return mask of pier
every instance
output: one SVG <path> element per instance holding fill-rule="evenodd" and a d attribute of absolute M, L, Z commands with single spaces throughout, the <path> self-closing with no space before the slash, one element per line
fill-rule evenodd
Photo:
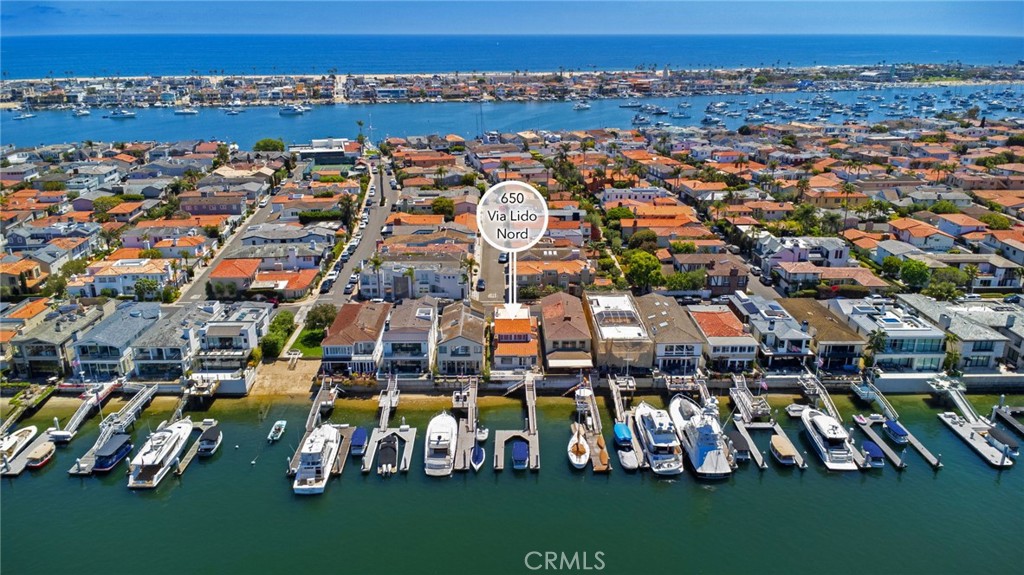
<path fill-rule="evenodd" d="M 6 435 L 21 418 L 26 414 L 39 408 L 57 389 L 57 385 L 48 385 L 44 386 L 32 385 L 27 389 L 19 393 L 11 400 L 10 404 L 13 408 L 0 424 L 0 436 Z"/>
<path fill-rule="evenodd" d="M 873 424 L 880 423 L 879 418 L 865 418 L 864 423 L 860 422 L 855 419 L 855 423 L 868 438 L 876 444 L 882 451 L 891 464 L 898 469 L 902 469 L 906 468 L 905 457 L 906 448 L 899 455 L 872 428 Z"/>
<path fill-rule="evenodd" d="M 185 453 L 174 468 L 174 472 L 176 476 L 181 476 L 197 455 L 200 445 L 202 434 L 207 430 L 217 425 L 218 421 L 214 419 L 204 419 L 199 422 L 193 422 L 193 431 L 198 430 L 200 433 L 191 446 Z"/>
<path fill-rule="evenodd" d="M 392 411 L 398 407 L 400 395 L 397 376 L 391 375 L 388 380 L 387 388 L 380 393 L 378 400 L 380 415 L 378 427 L 371 432 L 363 459 L 361 469 L 362 473 L 369 473 L 373 468 L 374 460 L 380 441 L 391 435 L 395 435 L 401 442 L 401 454 L 398 464 L 398 471 L 404 473 L 410 469 L 417 428 L 411 428 L 403 422 L 399 428 L 388 428 Z"/>
<path fill-rule="evenodd" d="M 288 465 L 288 475 L 294 475 L 297 471 L 302 449 L 311 433 L 321 422 L 321 409 L 325 402 L 329 402 L 333 406 L 334 396 L 336 393 L 328 378 L 324 378 L 314 399 L 304 427 L 304 432 Z"/>
<path fill-rule="evenodd" d="M 1024 435 L 1024 424 L 1016 417 L 1024 414 L 1024 407 L 993 406 L 992 421 L 1001 420 L 1008 427 L 1012 429 L 1019 435 Z"/>
<path fill-rule="evenodd" d="M 156 394 L 157 386 L 153 385 L 139 385 L 127 384 L 122 387 L 123 391 L 138 390 L 135 394 L 118 412 L 106 416 L 100 424 L 100 433 L 93 445 L 83 456 L 77 459 L 75 465 L 68 470 L 69 475 L 91 475 L 96 462 L 95 453 L 113 434 L 125 432 L 137 419 Z"/>
<path fill-rule="evenodd" d="M 540 470 L 539 437 L 536 418 L 536 391 L 535 374 L 531 372 L 526 374 L 525 380 L 510 387 L 506 394 L 520 388 L 525 389 L 525 399 L 527 411 L 527 419 L 525 430 L 521 431 L 511 430 L 495 430 L 494 465 L 495 471 L 500 471 L 504 469 L 504 454 L 505 444 L 510 440 L 516 438 L 526 441 L 529 447 L 529 453 L 528 466 L 530 470 L 535 471 Z"/>
<path fill-rule="evenodd" d="M 113 381 L 93 386 L 80 396 L 83 402 L 61 430 L 55 417 L 55 428 L 47 430 L 49 436 L 56 442 L 65 443 L 73 439 L 81 425 L 95 412 L 101 412 L 102 405 L 110 396 L 114 390 L 123 384 L 122 380 Z"/>
<path fill-rule="evenodd" d="M 989 420 L 979 415 L 964 395 L 962 385 L 941 376 L 929 382 L 936 395 L 948 398 L 961 413 L 949 412 L 938 414 L 939 419 L 966 443 L 984 460 L 991 466 L 1001 468 L 1013 466 L 1013 461 L 1005 449 L 999 449 L 989 441 L 989 434 L 994 426 Z"/>
<path fill-rule="evenodd" d="M 584 436 L 590 449 L 590 462 L 594 473 L 605 473 L 611 470 L 610 458 L 606 443 L 603 437 L 603 428 L 595 394 L 589 378 L 584 377 L 581 382 L 576 388 L 589 391 L 581 400 L 578 396 L 575 404 L 580 417 Z"/>
<path fill-rule="evenodd" d="M 631 396 L 636 391 L 636 383 L 634 378 L 627 376 L 609 376 L 608 383 L 611 393 L 616 423 L 625 423 L 630 431 L 633 452 L 637 455 L 638 469 L 649 469 L 650 465 L 646 458 L 646 454 L 639 440 L 632 409 L 627 409 L 622 394 L 623 390 L 629 391 Z"/>
<path fill-rule="evenodd" d="M 896 410 L 880 391 L 870 382 L 865 380 L 859 383 L 851 383 L 851 389 L 857 397 L 864 401 L 876 404 L 882 412 L 884 417 L 897 422 L 900 416 Z M 872 429 L 872 425 L 880 422 L 879 418 L 866 417 L 866 423 L 855 422 L 865 435 L 878 445 L 897 469 L 905 468 L 906 464 L 903 454 L 896 456 L 895 451 Z M 941 460 L 930 452 L 911 432 L 906 426 L 901 424 L 907 434 L 908 442 L 934 470 L 942 467 Z"/>
<path fill-rule="evenodd" d="M 0 456 L 0 475 L 7 477 L 19 476 L 27 468 L 28 458 L 32 451 L 44 444 L 51 441 L 47 433 L 43 432 L 37 434 L 29 444 L 22 448 L 20 452 L 12 459 L 8 461 Z"/>
<path fill-rule="evenodd" d="M 738 417 L 733 417 L 733 422 L 737 430 L 750 447 L 751 458 L 760 470 L 767 469 L 768 465 L 763 454 L 757 446 L 751 435 L 751 431 L 767 431 L 788 438 L 780 424 L 771 417 L 771 409 L 765 397 L 753 395 L 747 386 L 743 375 L 733 375 L 733 387 L 728 391 L 736 407 Z M 795 455 L 794 459 L 798 468 L 807 469 L 807 464 L 799 450 L 794 449 Z"/>
<path fill-rule="evenodd" d="M 466 471 L 472 468 L 471 464 L 472 452 L 477 442 L 476 436 L 478 424 L 477 400 L 478 396 L 478 378 L 474 376 L 462 390 L 453 392 L 452 398 L 453 410 L 466 410 L 466 417 L 458 420 L 458 433 L 454 457 L 454 471 Z"/>

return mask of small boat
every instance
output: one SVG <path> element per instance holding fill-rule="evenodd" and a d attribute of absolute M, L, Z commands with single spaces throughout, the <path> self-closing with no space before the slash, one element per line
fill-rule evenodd
<path fill-rule="evenodd" d="M 524 470 L 528 468 L 529 456 L 529 445 L 525 440 L 513 440 L 512 449 L 512 455 L 513 469 L 518 470 Z"/>
<path fill-rule="evenodd" d="M 781 464 L 787 466 L 791 466 L 796 464 L 796 457 L 797 453 L 795 448 L 791 442 L 786 436 L 776 434 L 771 436 L 770 445 L 770 450 L 775 459 Z"/>
<path fill-rule="evenodd" d="M 0 443 L 0 456 L 9 461 L 14 459 L 29 443 L 37 435 L 37 429 L 34 425 L 20 429 L 4 437 Z"/>
<path fill-rule="evenodd" d="M 351 438 L 351 453 L 356 456 L 360 456 L 364 455 L 368 441 L 368 435 L 365 429 L 360 427 L 356 427 Z"/>
<path fill-rule="evenodd" d="M 578 424 L 573 424 L 573 435 L 570 439 L 567 449 L 568 457 L 571 464 L 577 469 L 584 469 L 590 459 L 590 448 L 582 434 L 582 427 Z"/>
<path fill-rule="evenodd" d="M 476 431 L 475 438 L 477 442 L 486 442 L 489 437 L 489 428 L 477 427 Z"/>
<path fill-rule="evenodd" d="M 28 455 L 26 466 L 31 469 L 37 469 L 46 465 L 54 455 L 56 448 L 54 443 L 49 440 L 35 447 Z"/>
<path fill-rule="evenodd" d="M 1015 438 L 1008 433 L 997 427 L 991 427 L 985 435 L 987 442 L 1000 451 L 1012 457 L 1018 457 L 1020 454 L 1019 449 L 1019 445 Z"/>
<path fill-rule="evenodd" d="M 112 119 L 133 119 L 137 116 L 135 112 L 122 108 L 120 108 L 113 111 L 107 118 Z"/>
<path fill-rule="evenodd" d="M 288 105 L 282 106 L 279 110 L 279 114 L 283 116 L 287 116 L 302 115 L 306 111 L 305 108 L 300 105 Z"/>
<path fill-rule="evenodd" d="M 306 440 L 301 449 L 299 465 L 293 483 L 293 492 L 300 495 L 317 494 L 323 493 L 335 461 L 342 437 L 337 427 L 326 423 L 315 428 Z"/>
<path fill-rule="evenodd" d="M 200 113 L 195 108 L 189 107 L 184 107 L 186 108 L 176 109 L 174 112 L 175 115 L 197 115 Z"/>
<path fill-rule="evenodd" d="M 287 424 L 287 420 L 277 420 L 274 424 L 271 430 L 268 435 L 267 440 L 269 442 L 274 442 L 278 441 L 282 437 L 285 432 Z"/>
<path fill-rule="evenodd" d="M 861 414 L 855 414 L 852 419 L 856 423 L 860 425 L 865 425 L 869 424 L 869 420 L 865 416 Z"/>
<path fill-rule="evenodd" d="M 484 464 L 486 454 L 485 449 L 481 446 L 477 445 L 472 448 L 471 455 L 471 465 L 474 471 L 478 472 Z"/>
<path fill-rule="evenodd" d="M 800 404 L 795 404 L 795 403 L 787 406 L 785 409 L 789 417 L 794 418 L 799 418 L 807 406 Z"/>
<path fill-rule="evenodd" d="M 442 412 L 431 419 L 427 429 L 425 440 L 425 452 L 424 459 L 425 471 L 428 476 L 440 477 L 452 475 L 455 460 L 454 456 L 456 447 L 458 431 L 458 423 L 455 418 L 446 412 Z"/>
<path fill-rule="evenodd" d="M 637 108 L 641 108 L 641 103 L 634 100 L 630 100 L 619 105 L 620 108 L 630 108 L 628 109 Z"/>
<path fill-rule="evenodd" d="M 235 116 L 240 114 L 240 111 L 235 109 L 230 109 L 226 111 L 226 114 L 230 116 Z"/>
<path fill-rule="evenodd" d="M 866 440 L 861 444 L 866 463 L 871 468 L 883 468 L 885 465 L 885 457 L 883 452 L 879 446 L 872 441 Z"/>
<path fill-rule="evenodd" d="M 728 437 L 734 460 L 737 462 L 749 461 L 751 457 L 750 447 L 745 437 L 737 430 L 732 429 L 725 433 Z"/>
<path fill-rule="evenodd" d="M 72 115 L 75 117 L 83 117 L 91 115 L 91 111 L 85 108 L 79 108 L 74 111 Z"/>
<path fill-rule="evenodd" d="M 218 425 L 213 425 L 203 432 L 199 440 L 199 447 L 196 455 L 202 457 L 209 457 L 215 454 L 222 442 L 223 438 L 223 434 Z"/>
<path fill-rule="evenodd" d="M 621 448 L 617 450 L 617 454 L 620 464 L 624 470 L 630 471 L 638 469 L 639 464 L 636 452 L 629 448 Z"/>
<path fill-rule="evenodd" d="M 572 110 L 578 111 L 582 111 L 591 109 L 591 105 L 584 101 L 575 103 Z"/>
<path fill-rule="evenodd" d="M 25 120 L 30 119 L 36 117 L 34 114 L 28 113 L 24 113 L 17 116 L 12 120 Z"/>
<path fill-rule="evenodd" d="M 613 428 L 613 434 L 615 441 L 615 445 L 618 447 L 632 447 L 632 434 L 627 424 L 623 423 L 616 423 Z"/>
<path fill-rule="evenodd" d="M 378 450 L 378 473 L 384 476 L 389 476 L 398 471 L 398 440 L 396 435 L 392 434 L 381 440 Z"/>
<path fill-rule="evenodd" d="M 96 451 L 95 456 L 94 472 L 106 472 L 112 469 L 131 452 L 133 447 L 130 435 L 122 433 L 115 433 Z"/>
<path fill-rule="evenodd" d="M 899 445 L 905 445 L 909 443 L 908 434 L 904 427 L 895 420 L 886 419 L 883 425 L 883 429 L 888 437 L 895 443 Z"/>

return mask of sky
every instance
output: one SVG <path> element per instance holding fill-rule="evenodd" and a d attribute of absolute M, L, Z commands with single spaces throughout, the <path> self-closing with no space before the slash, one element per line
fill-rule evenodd
<path fill-rule="evenodd" d="M 714 0 L 652 0 L 648 1 L 560 0 L 491 0 L 405 1 L 315 0 L 279 1 L 259 0 L 183 1 L 169 2 L 155 0 L 69 1 L 1 0 L 0 5 L 0 41 L 5 36 L 40 36 L 90 34 L 368 34 L 372 35 L 451 34 L 539 35 L 554 34 L 800 34 L 1024 36 L 1024 0 L 967 0 L 939 2 L 926 0 Z"/>

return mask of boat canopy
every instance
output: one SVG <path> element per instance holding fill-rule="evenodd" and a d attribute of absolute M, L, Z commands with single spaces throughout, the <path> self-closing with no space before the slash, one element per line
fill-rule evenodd
<path fill-rule="evenodd" d="M 365 445 L 367 442 L 367 433 L 365 429 L 358 426 L 353 433 L 351 440 L 352 445 Z"/>
<path fill-rule="evenodd" d="M 790 440 L 780 435 L 776 434 L 771 437 L 771 447 L 782 457 L 796 457 L 796 451 Z"/>
<path fill-rule="evenodd" d="M 529 448 L 528 444 L 524 441 L 519 440 L 514 442 L 512 448 L 512 456 L 514 460 L 520 460 L 524 461 L 528 459 L 529 453 Z"/>
<path fill-rule="evenodd" d="M 749 452 L 750 450 L 747 440 L 736 429 L 726 431 L 727 435 L 732 442 L 735 450 L 743 452 Z"/>
<path fill-rule="evenodd" d="M 889 429 L 891 433 L 899 437 L 906 437 L 908 434 L 906 430 L 896 421 L 891 419 L 885 419 L 885 426 Z"/>
<path fill-rule="evenodd" d="M 632 443 L 632 434 L 627 424 L 623 423 L 616 423 L 613 428 L 613 432 L 616 443 L 621 444 Z"/>
<path fill-rule="evenodd" d="M 875 443 L 871 441 L 864 441 L 862 445 L 865 451 L 870 458 L 880 458 L 884 457 L 884 454 L 880 447 Z"/>
<path fill-rule="evenodd" d="M 99 458 L 112 456 L 114 454 L 125 444 L 131 441 L 130 435 L 126 434 L 114 434 L 96 451 L 95 456 Z"/>
<path fill-rule="evenodd" d="M 217 438 L 220 432 L 219 424 L 210 427 L 204 431 L 200 438 L 201 441 L 213 441 Z"/>
<path fill-rule="evenodd" d="M 1005 431 L 996 427 L 991 427 L 989 431 L 990 436 L 999 443 L 1007 447 L 1011 451 L 1017 451 L 1019 448 L 1017 441 Z"/>

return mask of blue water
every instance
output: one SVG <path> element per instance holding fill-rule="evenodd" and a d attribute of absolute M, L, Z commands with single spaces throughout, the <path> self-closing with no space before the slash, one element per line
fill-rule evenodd
<path fill-rule="evenodd" d="M 247 147 L 264 137 L 280 138 L 289 143 L 306 142 L 315 137 L 356 137 L 358 130 L 357 121 L 364 121 L 375 141 L 387 136 L 441 133 L 455 133 L 471 139 L 490 129 L 506 132 L 530 129 L 557 130 L 590 129 L 607 127 L 628 128 L 636 110 L 620 108 L 621 100 L 596 100 L 589 111 L 574 111 L 572 102 L 383 104 L 318 106 L 304 116 L 280 116 L 276 107 L 247 108 L 243 114 L 229 116 L 219 109 L 203 108 L 197 116 L 174 116 L 172 109 L 139 109 L 135 120 L 112 120 L 101 117 L 110 110 L 94 109 L 90 117 L 73 117 L 69 111 L 39 111 L 34 119 L 15 121 L 16 112 L 0 112 L 0 143 L 26 146 L 60 142 L 144 140 L 171 141 L 185 139 L 221 139 Z M 708 103 L 715 101 L 747 102 L 751 105 L 766 97 L 790 102 L 811 97 L 804 92 L 766 95 L 700 96 L 685 98 L 657 98 L 644 100 L 676 111 L 678 102 L 691 101 L 690 119 L 672 119 L 665 115 L 651 118 L 682 126 L 698 124 Z M 867 92 L 838 92 L 829 94 L 840 103 L 854 103 L 859 94 L 880 93 L 890 103 L 896 93 L 916 94 L 925 91 L 941 94 L 946 88 L 889 89 Z M 728 128 L 734 129 L 744 123 L 744 118 L 723 118 Z M 954 93 L 965 96 L 982 89 L 978 87 L 953 88 Z M 881 121 L 885 110 L 875 110 L 864 122 Z M 994 92 L 1007 87 L 1000 85 L 986 88 Z M 834 115 L 831 120 L 838 123 L 844 118 Z M 1024 87 L 1012 86 L 1019 95 Z"/>
<path fill-rule="evenodd" d="M 956 60 L 966 64 L 1012 63 L 1024 58 L 1024 41 L 1019 37 L 866 36 L 560 36 L 335 36 L 293 35 L 272 36 L 242 35 L 233 36 L 169 35 L 123 36 L 98 35 L 87 36 L 8 37 L 0 39 L 0 57 L 6 78 L 40 78 L 50 76 L 164 75 L 219 72 L 239 74 L 326 73 L 334 68 L 339 73 L 400 73 L 472 71 L 632 69 L 638 66 L 664 68 L 746 67 L 763 65 L 870 64 L 885 62 L 943 63 Z"/>

